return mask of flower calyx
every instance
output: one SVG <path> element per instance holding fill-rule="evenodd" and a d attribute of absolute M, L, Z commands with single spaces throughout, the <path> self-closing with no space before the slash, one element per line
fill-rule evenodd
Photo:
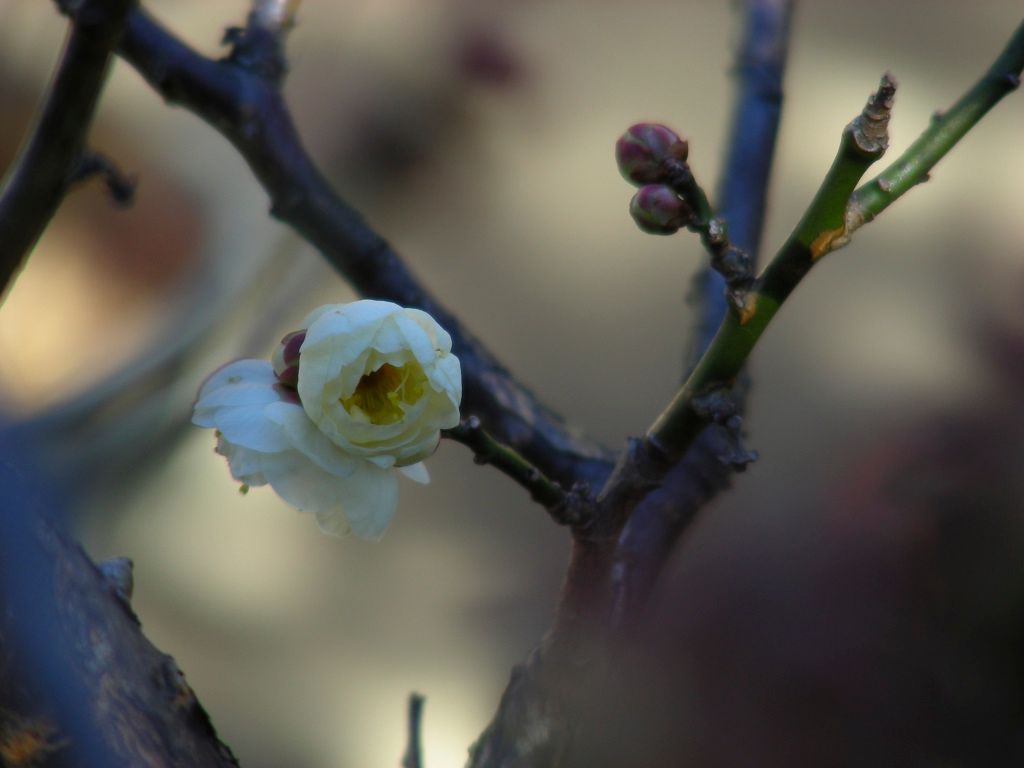
<path fill-rule="evenodd" d="M 281 386 L 294 391 L 298 387 L 299 364 L 300 350 L 306 336 L 306 329 L 291 332 L 285 335 L 273 353 L 271 360 L 274 374 Z"/>

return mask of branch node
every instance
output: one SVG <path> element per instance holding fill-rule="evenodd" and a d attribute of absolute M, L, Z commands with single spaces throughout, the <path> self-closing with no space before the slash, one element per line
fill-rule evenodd
<path fill-rule="evenodd" d="M 134 201 L 134 197 L 137 185 L 137 177 L 133 175 L 126 175 L 108 158 L 101 153 L 85 149 L 81 154 L 71 174 L 70 181 L 72 185 L 87 181 L 95 176 L 100 176 L 114 204 L 121 208 L 129 207 Z"/>
<path fill-rule="evenodd" d="M 297 0 L 255 0 L 245 27 L 228 27 L 223 34 L 222 44 L 230 46 L 231 50 L 226 58 L 230 63 L 241 68 L 274 85 L 279 85 L 287 72 L 287 63 L 284 53 L 284 38 L 293 26 Z"/>
<path fill-rule="evenodd" d="M 745 449 L 742 443 L 743 420 L 737 402 L 728 388 L 716 388 L 693 398 L 691 407 L 698 418 L 717 426 L 721 444 L 716 450 L 715 457 L 722 465 L 730 467 L 737 472 L 744 471 L 749 464 L 757 460 L 758 452 Z"/>
<path fill-rule="evenodd" d="M 594 500 L 589 483 L 581 481 L 574 484 L 562 501 L 550 510 L 551 515 L 558 523 L 569 527 L 576 533 L 584 532 L 592 523 L 594 519 Z"/>
<path fill-rule="evenodd" d="M 104 579 L 111 588 L 116 597 L 127 607 L 129 607 L 134 588 L 133 561 L 127 557 L 114 557 L 98 563 L 97 567 Z"/>

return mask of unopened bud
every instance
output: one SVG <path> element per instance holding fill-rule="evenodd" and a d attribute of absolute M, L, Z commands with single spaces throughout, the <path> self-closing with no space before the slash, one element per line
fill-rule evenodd
<path fill-rule="evenodd" d="M 300 350 L 306 335 L 306 329 L 289 333 L 284 336 L 272 355 L 272 363 L 274 374 L 282 385 L 293 388 L 297 387 Z"/>
<path fill-rule="evenodd" d="M 666 185 L 657 184 L 641 187 L 630 202 L 630 212 L 638 227 L 644 232 L 664 235 L 672 234 L 693 221 L 693 212 L 689 205 Z"/>
<path fill-rule="evenodd" d="M 616 142 L 616 158 L 619 170 L 623 177 L 631 183 L 638 186 L 667 180 L 669 175 L 668 161 L 685 162 L 688 156 L 688 143 L 666 126 L 653 123 L 639 123 L 630 127 Z"/>

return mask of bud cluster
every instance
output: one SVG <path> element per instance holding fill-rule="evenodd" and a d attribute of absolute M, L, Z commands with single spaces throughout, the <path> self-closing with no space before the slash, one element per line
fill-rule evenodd
<path fill-rule="evenodd" d="M 645 233 L 666 235 L 672 234 L 695 221 L 693 207 L 674 190 L 671 181 L 685 168 L 688 155 L 688 142 L 666 126 L 652 123 L 639 123 L 630 127 L 616 142 L 616 160 L 621 174 L 630 183 L 641 187 L 631 200 L 630 212 L 638 227 Z"/>

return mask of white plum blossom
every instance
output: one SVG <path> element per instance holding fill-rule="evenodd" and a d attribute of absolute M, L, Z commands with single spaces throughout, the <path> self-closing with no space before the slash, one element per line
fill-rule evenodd
<path fill-rule="evenodd" d="M 286 335 L 273 360 L 238 360 L 220 368 L 203 384 L 194 408 L 193 423 L 217 430 L 217 452 L 227 458 L 232 476 L 248 487 L 269 484 L 280 497 L 300 510 L 314 512 L 322 530 L 336 535 L 350 531 L 363 538 L 380 538 L 392 518 L 397 502 L 397 471 L 422 484 L 430 480 L 422 461 L 436 449 L 441 430 L 458 425 L 462 387 L 460 363 L 451 352 L 451 337 L 426 313 L 382 301 L 364 300 L 322 307 L 307 316 L 304 331 Z"/>

